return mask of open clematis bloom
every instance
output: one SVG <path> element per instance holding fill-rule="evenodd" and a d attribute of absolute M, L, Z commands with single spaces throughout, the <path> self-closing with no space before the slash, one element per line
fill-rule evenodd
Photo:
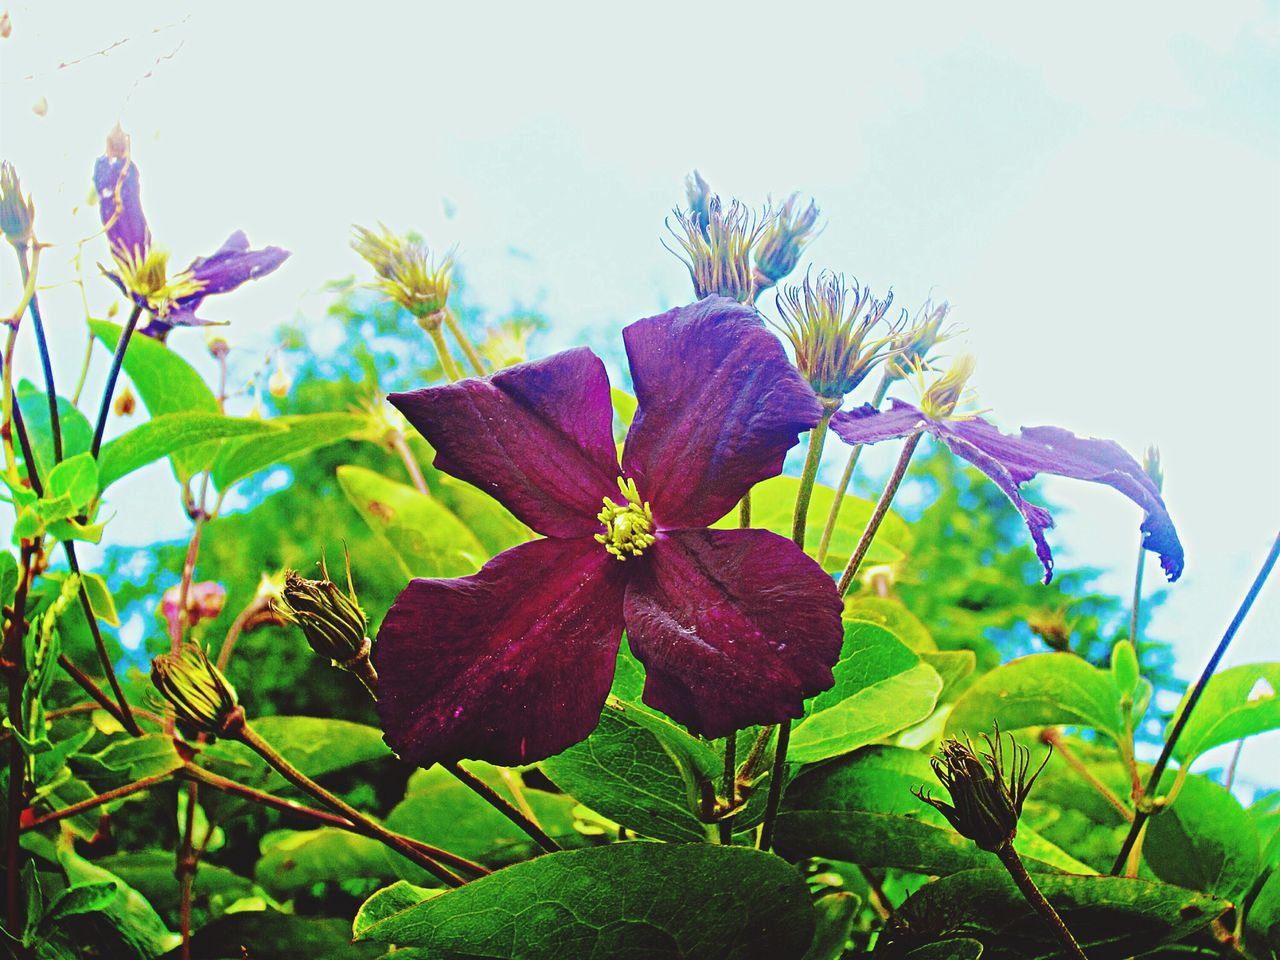
<path fill-rule="evenodd" d="M 643 701 L 699 734 L 712 737 L 801 715 L 803 699 L 829 688 L 842 641 L 841 606 L 833 581 L 792 542 L 765 530 L 709 530 L 706 526 L 731 510 L 754 483 L 779 474 L 787 451 L 821 416 L 820 404 L 753 310 L 724 297 L 711 298 L 633 323 L 623 334 L 639 405 L 619 464 L 612 433 L 609 380 L 598 356 L 582 347 L 478 378 L 389 397 L 437 451 L 435 466 L 488 492 L 544 537 L 504 551 L 471 577 L 412 580 L 386 616 L 373 655 L 380 679 L 379 708 L 387 741 L 404 759 L 418 764 L 472 758 L 510 765 L 546 758 L 586 737 L 596 725 L 614 674 L 622 630 L 646 671 Z"/>
<path fill-rule="evenodd" d="M 977 467 L 1000 487 L 1022 516 L 1034 541 L 1036 553 L 1045 570 L 1044 583 L 1052 580 L 1053 556 L 1043 532 L 1055 525 L 1049 511 L 1024 500 L 1018 487 L 1042 472 L 1110 485 L 1141 507 L 1146 514 L 1141 529 L 1144 547 L 1158 554 L 1166 576 L 1171 582 L 1181 575 L 1184 559 L 1182 546 L 1158 488 L 1139 463 L 1114 441 L 1079 437 L 1060 427 L 1023 427 L 1018 436 L 1005 435 L 979 415 L 957 415 L 954 411 L 972 367 L 970 358 L 961 358 L 950 372 L 925 392 L 920 408 L 896 399 L 887 411 L 878 411 L 870 405 L 834 414 L 829 427 L 848 444 L 870 444 L 925 432 L 943 442 L 952 452 Z"/>
<path fill-rule="evenodd" d="M 195 313 L 207 296 L 229 292 L 248 281 L 272 273 L 288 258 L 289 252 L 275 246 L 252 251 L 244 231 L 235 231 L 212 256 L 195 258 L 186 269 L 170 277 L 168 270 L 168 254 L 152 245 L 149 228 L 141 207 L 138 169 L 130 157 L 127 137 L 117 127 L 107 140 L 107 152 L 96 161 L 94 175 L 101 219 L 106 230 L 115 269 L 103 272 L 129 298 L 148 313 L 140 331 L 163 342 L 174 327 L 209 325 L 212 321 L 202 320 Z"/>

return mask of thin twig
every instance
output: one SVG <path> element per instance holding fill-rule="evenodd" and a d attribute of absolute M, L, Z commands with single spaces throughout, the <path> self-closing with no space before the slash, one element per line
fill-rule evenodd
<path fill-rule="evenodd" d="M 107 419 L 111 409 L 113 397 L 127 348 L 137 326 L 142 310 L 141 306 L 135 305 L 120 335 L 114 352 L 99 411 L 90 451 L 93 457 L 97 457 L 100 450 L 105 432 Z"/>
<path fill-rule="evenodd" d="M 872 515 L 839 581 L 838 588 L 842 597 L 848 593 L 860 566 L 884 518 L 887 514 L 899 486 L 906 473 L 912 456 L 923 433 L 917 432 L 910 436 L 904 445 L 893 472 L 877 503 Z"/>
<path fill-rule="evenodd" d="M 1040 738 L 1043 742 L 1052 746 L 1076 773 L 1098 792 L 1107 802 L 1115 808 L 1126 821 L 1131 822 L 1134 818 L 1134 813 L 1114 791 L 1104 784 L 1070 748 L 1056 728 L 1048 727 L 1042 731 Z"/>
<path fill-rule="evenodd" d="M 536 823 L 507 801 L 483 780 L 463 767 L 457 762 L 441 764 L 444 768 L 470 790 L 517 826 L 549 853 L 561 850 L 560 845 L 553 839 Z"/>

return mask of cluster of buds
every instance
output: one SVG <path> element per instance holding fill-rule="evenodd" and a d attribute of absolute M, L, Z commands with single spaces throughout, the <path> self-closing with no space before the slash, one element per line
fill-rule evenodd
<path fill-rule="evenodd" d="M 954 335 L 954 330 L 946 325 L 951 307 L 946 301 L 935 306 L 931 301 L 924 304 L 911 324 L 899 334 L 894 346 L 899 354 L 887 368 L 890 378 L 904 378 L 909 371 L 929 366 L 930 354 L 935 347 Z"/>
<path fill-rule="evenodd" d="M 356 225 L 351 247 L 372 266 L 379 279 L 374 283 L 382 293 L 412 314 L 424 329 L 438 329 L 443 322 L 452 280 L 452 256 L 447 256 L 438 264 L 425 242 L 413 235 L 401 236 L 394 234 L 383 224 L 379 224 L 380 233 Z"/>
<path fill-rule="evenodd" d="M 244 711 L 239 705 L 235 689 L 199 645 L 184 642 L 175 653 L 159 655 L 152 660 L 151 682 L 172 711 L 177 724 L 185 736 L 192 738 L 197 735 L 229 737 L 235 735 L 244 724 Z"/>
<path fill-rule="evenodd" d="M 763 290 L 778 283 L 795 269 L 803 251 L 815 235 L 819 211 L 812 199 L 806 208 L 800 209 L 798 204 L 799 194 L 794 192 L 780 207 L 764 231 L 755 253 L 757 289 Z"/>
<path fill-rule="evenodd" d="M 12 164 L 6 161 L 0 164 L 0 229 L 9 243 L 19 250 L 25 249 L 31 241 L 35 211 L 33 199 L 28 195 L 25 199 L 22 195 L 20 180 Z"/>
<path fill-rule="evenodd" d="M 895 339 L 900 331 L 900 324 L 890 324 L 882 334 L 872 334 L 883 320 L 892 302 L 892 293 L 882 300 L 874 299 L 869 288 L 846 284 L 843 276 L 824 271 L 814 284 L 807 275 L 802 284 L 785 287 L 777 297 L 777 306 L 783 321 L 782 331 L 792 344 L 797 368 L 824 401 L 836 405 L 859 385 L 879 363 L 896 355 Z"/>
<path fill-rule="evenodd" d="M 186 598 L 185 626 L 191 629 L 203 621 L 215 619 L 222 611 L 226 601 L 226 590 L 222 584 L 212 581 L 189 583 Z M 181 608 L 181 585 L 174 585 L 163 594 L 158 613 L 166 620 L 171 636 L 179 635 L 184 623 Z"/>
<path fill-rule="evenodd" d="M 358 602 L 351 580 L 349 562 L 347 568 L 347 587 L 345 591 L 330 579 L 327 568 L 322 560 L 321 565 L 322 580 L 305 579 L 293 571 L 286 571 L 283 587 L 273 602 L 273 610 L 286 621 L 297 625 L 316 654 L 360 679 L 372 695 L 376 696 L 377 676 L 370 659 L 372 645 L 367 635 L 368 621 Z"/>
<path fill-rule="evenodd" d="M 982 734 L 989 750 L 978 755 L 970 742 L 949 738 L 942 743 L 939 754 L 931 758 L 931 764 L 937 777 L 950 796 L 951 804 L 932 797 L 924 787 L 913 788 L 915 795 L 941 812 L 956 831 L 975 842 L 982 849 L 996 853 L 1009 846 L 1014 839 L 1025 800 L 1052 752 L 1052 747 L 1035 773 L 1030 776 L 1030 751 L 1009 737 L 1010 756 L 1006 758 L 1002 736 L 997 725 L 994 737 Z"/>
<path fill-rule="evenodd" d="M 742 303 L 753 303 L 757 292 L 757 286 L 752 264 L 754 250 L 762 234 L 771 222 L 767 216 L 763 222 L 758 221 L 756 215 L 736 200 L 731 200 L 726 210 L 718 196 L 711 196 L 706 202 L 705 210 L 674 211 L 679 231 L 668 220 L 666 225 L 684 253 L 668 248 L 688 269 L 697 300 L 712 295 L 725 296 Z"/>

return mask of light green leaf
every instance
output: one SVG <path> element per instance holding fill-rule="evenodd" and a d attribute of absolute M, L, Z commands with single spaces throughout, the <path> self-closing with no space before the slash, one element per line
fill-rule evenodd
<path fill-rule="evenodd" d="M 81 572 L 81 581 L 89 598 L 91 606 L 96 616 L 101 620 L 116 628 L 120 626 L 119 616 L 115 605 L 114 598 L 103 577 L 94 573 L 85 573 Z"/>
<path fill-rule="evenodd" d="M 884 738 L 926 718 L 932 712 L 943 684 L 937 672 L 883 627 L 864 621 L 847 621 L 840 661 L 834 666 L 835 686 L 807 702 L 806 716 L 794 726 L 788 757 L 797 762 L 811 762 L 837 756 Z"/>
<path fill-rule="evenodd" d="M 369 429 L 371 420 L 367 415 L 351 413 L 319 413 L 281 417 L 266 422 L 284 434 L 245 436 L 223 444 L 212 464 L 212 480 L 219 490 L 225 490 L 235 483 L 257 472 L 300 455 L 349 438 Z"/>
<path fill-rule="evenodd" d="M 44 391 L 25 379 L 18 386 L 17 391 L 39 476 L 44 479 L 49 476 L 55 465 L 52 435 L 47 396 Z M 63 444 L 63 457 L 70 458 L 88 451 L 91 445 L 93 429 L 83 414 L 66 399 L 59 396 L 57 401 Z"/>
<path fill-rule="evenodd" d="M 353 921 L 353 937 L 358 940 L 362 939 L 366 931 L 375 925 L 428 899 L 439 895 L 443 890 L 420 887 L 403 880 L 399 880 L 387 887 L 382 888 L 369 897 L 360 907 Z"/>
<path fill-rule="evenodd" d="M 842 617 L 847 621 L 857 621 L 873 623 L 887 630 L 906 646 L 917 652 L 936 651 L 938 646 L 922 622 L 911 613 L 900 601 L 876 596 L 853 594 L 846 601 Z"/>
<path fill-rule="evenodd" d="M 266 434 L 276 441 L 284 429 L 278 422 L 249 418 L 235 418 L 207 412 L 176 412 L 157 416 L 109 442 L 102 449 L 99 462 L 101 488 L 105 489 L 122 477 L 161 458 L 197 444 L 206 444 L 212 441 Z"/>
<path fill-rule="evenodd" d="M 268 834 L 260 840 L 261 857 L 254 869 L 256 882 L 275 898 L 287 899 L 319 882 L 330 882 L 356 878 L 390 881 L 399 876 L 384 846 L 379 841 L 335 828 L 326 827 L 307 831 L 280 830 Z"/>
<path fill-rule="evenodd" d="M 533 531 L 517 519 L 497 500 L 468 483 L 440 474 L 433 491 L 442 503 L 471 531 L 489 555 L 495 555 L 511 547 L 534 538 Z"/>
<path fill-rule="evenodd" d="M 417 577 L 453 577 L 473 573 L 489 556 L 472 532 L 438 500 L 365 468 L 351 465 L 338 468 L 337 478 L 345 494 L 373 531 L 387 544 L 406 578 Z"/>
<path fill-rule="evenodd" d="M 806 888 L 796 868 L 769 854 L 741 847 L 634 842 L 546 855 L 513 866 L 393 914 L 360 930 L 360 938 L 426 949 L 426 956 L 481 956 L 495 960 L 649 960 L 656 956 L 682 956 L 710 960 L 751 960 L 802 956 L 814 937 L 815 917 Z"/>
<path fill-rule="evenodd" d="M 89 453 L 81 453 L 68 458 L 53 468 L 48 475 L 45 484 L 45 496 L 50 499 L 66 497 L 77 510 L 83 510 L 96 495 L 98 491 L 99 477 L 97 463 Z"/>
<path fill-rule="evenodd" d="M 1190 763 L 1205 752 L 1217 746 L 1280 727 L 1280 663 L 1270 662 L 1243 665 L 1223 670 L 1211 677 L 1199 701 L 1191 714 L 1175 747 L 1174 755 L 1180 762 Z"/>

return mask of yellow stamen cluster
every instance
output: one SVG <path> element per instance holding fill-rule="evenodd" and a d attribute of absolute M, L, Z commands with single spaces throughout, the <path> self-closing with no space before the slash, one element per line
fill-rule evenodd
<path fill-rule="evenodd" d="M 379 224 L 380 233 L 356 225 L 352 248 L 373 267 L 379 278 L 376 285 L 388 298 L 399 304 L 416 317 L 422 326 L 438 328 L 443 319 L 451 284 L 453 263 L 449 255 L 438 265 L 428 246 L 418 237 L 412 235 L 402 236 L 394 234 L 383 224 Z"/>
<path fill-rule="evenodd" d="M 203 282 L 197 279 L 188 271 L 184 271 L 169 279 L 167 272 L 168 253 L 160 249 L 153 247 L 144 253 L 138 250 L 127 251 L 122 248 L 113 251 L 113 256 L 122 282 L 129 291 L 145 299 L 149 311 L 161 318 L 167 316 L 174 301 L 197 294 L 204 286 Z"/>
<path fill-rule="evenodd" d="M 951 420 L 972 419 L 977 413 L 956 414 L 958 404 L 971 400 L 973 393 L 966 385 L 975 370 L 976 361 L 972 355 L 966 354 L 956 359 L 949 370 L 927 387 L 923 388 L 923 366 L 917 365 L 914 371 L 922 387 L 922 393 L 920 407 L 926 416 L 935 420 Z"/>
<path fill-rule="evenodd" d="M 623 500 L 621 505 L 606 497 L 602 500 L 604 505 L 598 517 L 604 528 L 603 532 L 595 535 L 595 539 L 604 545 L 607 552 L 619 560 L 624 560 L 631 556 L 639 556 L 657 540 L 653 533 L 654 522 L 650 504 L 641 499 L 634 480 L 619 477 L 618 484 Z"/>

